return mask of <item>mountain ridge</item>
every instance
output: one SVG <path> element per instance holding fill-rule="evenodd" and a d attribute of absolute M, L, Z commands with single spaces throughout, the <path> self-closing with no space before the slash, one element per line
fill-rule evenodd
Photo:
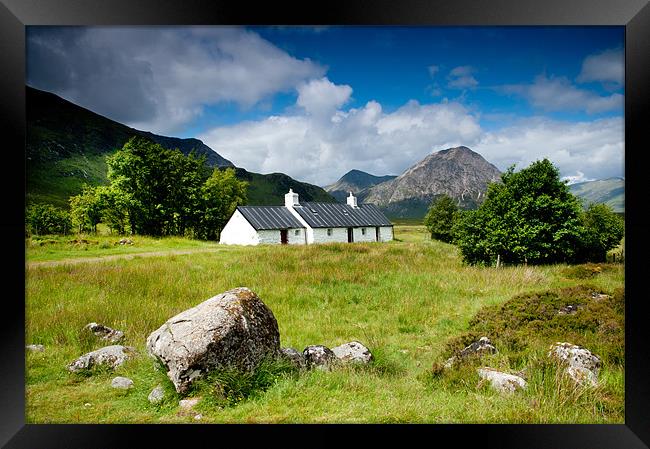
<path fill-rule="evenodd" d="M 329 193 L 340 202 L 345 202 L 349 193 L 358 194 L 373 186 L 396 178 L 398 176 L 390 175 L 377 176 L 357 169 L 352 169 L 342 176 L 339 180 L 332 184 L 323 187 L 323 189 Z"/>

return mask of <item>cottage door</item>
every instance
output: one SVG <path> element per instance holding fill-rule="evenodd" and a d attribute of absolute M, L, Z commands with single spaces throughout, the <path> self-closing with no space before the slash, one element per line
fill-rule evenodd
<path fill-rule="evenodd" d="M 353 241 L 353 228 L 347 228 L 348 238 L 348 243 L 352 243 Z"/>
<path fill-rule="evenodd" d="M 376 227 L 376 241 L 379 242 L 380 240 L 380 228 L 378 227 Z"/>
<path fill-rule="evenodd" d="M 285 229 L 280 231 L 281 240 L 281 244 L 288 244 L 288 230 Z"/>

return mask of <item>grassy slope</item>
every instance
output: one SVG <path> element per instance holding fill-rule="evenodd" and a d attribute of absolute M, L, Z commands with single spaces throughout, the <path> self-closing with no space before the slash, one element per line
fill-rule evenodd
<path fill-rule="evenodd" d="M 217 408 L 204 404 L 198 406 L 206 422 L 623 422 L 623 368 L 605 365 L 600 374 L 605 389 L 592 394 L 607 395 L 611 403 L 606 409 L 571 394 L 566 395 L 543 379 L 533 378 L 529 390 L 504 399 L 487 388 L 477 389 L 474 377 L 467 383 L 430 379 L 431 366 L 444 356 L 447 339 L 466 332 L 471 318 L 483 307 L 500 304 L 520 293 L 577 285 L 585 281 L 568 275 L 564 266 L 486 268 L 464 267 L 454 246 L 427 241 L 422 226 L 395 227 L 397 241 L 386 244 L 337 244 L 302 247 L 230 247 L 216 253 L 116 261 L 70 266 L 28 268 L 26 342 L 45 344 L 46 352 L 27 354 L 27 422 L 193 422 L 193 417 L 178 417 L 178 398 L 173 395 L 160 406 L 149 405 L 147 394 L 159 383 L 171 389 L 164 373 L 155 370 L 143 347 L 147 335 L 170 317 L 218 293 L 243 285 L 258 293 L 278 319 L 282 345 L 301 349 L 310 344 L 333 346 L 356 339 L 366 344 L 377 357 L 372 368 L 307 373 L 297 378 L 283 378 L 266 391 L 234 407 Z M 139 350 L 139 356 L 113 374 L 101 373 L 87 378 L 72 376 L 64 369 L 67 363 L 95 346 L 79 337 L 79 330 L 91 320 L 124 330 L 129 344 Z M 588 281 L 595 287 L 610 292 L 623 286 L 623 266 L 614 265 Z M 135 387 L 127 392 L 109 388 L 113 375 L 125 375 L 135 380 Z M 210 390 L 199 392 L 206 398 Z"/>

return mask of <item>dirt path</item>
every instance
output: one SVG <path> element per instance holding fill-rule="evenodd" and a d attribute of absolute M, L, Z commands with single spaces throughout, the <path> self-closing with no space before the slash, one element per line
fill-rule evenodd
<path fill-rule="evenodd" d="M 197 249 L 178 250 L 156 251 L 137 253 L 118 254 L 93 257 L 75 258 L 71 258 L 52 261 L 41 261 L 29 262 L 26 264 L 28 268 L 36 267 L 59 266 L 59 265 L 85 263 L 99 262 L 122 259 L 130 260 L 136 257 L 154 257 L 174 255 L 184 255 L 196 253 L 211 252 L 215 252 L 219 250 L 218 248 L 195 248 Z"/>

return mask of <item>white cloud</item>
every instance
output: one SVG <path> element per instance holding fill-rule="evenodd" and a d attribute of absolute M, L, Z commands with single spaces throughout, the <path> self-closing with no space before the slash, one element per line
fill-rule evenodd
<path fill-rule="evenodd" d="M 515 163 L 518 171 L 536 160 L 546 157 L 560 169 L 561 176 L 571 176 L 579 171 L 589 178 L 600 179 L 616 176 L 622 176 L 624 171 L 624 122 L 622 117 L 601 119 L 588 122 L 568 122 L 539 117 L 520 121 L 512 126 L 495 131 L 484 133 L 472 148 L 502 170 Z"/>
<path fill-rule="evenodd" d="M 610 49 L 597 54 L 589 55 L 583 62 L 581 72 L 575 80 L 580 83 L 593 82 L 613 83 L 616 87 L 624 84 L 624 54 L 622 50 L 618 49 Z"/>
<path fill-rule="evenodd" d="M 476 70 L 470 66 L 460 66 L 451 70 L 447 78 L 448 80 L 448 87 L 458 89 L 468 89 L 475 88 L 479 83 L 472 75 Z"/>
<path fill-rule="evenodd" d="M 381 105 L 375 101 L 369 101 L 364 107 L 333 111 L 331 116 L 318 116 L 302 113 L 293 115 L 269 117 L 263 120 L 212 129 L 198 137 L 216 151 L 236 164 L 252 171 L 265 173 L 282 172 L 300 180 L 320 185 L 326 185 L 336 180 L 346 172 L 354 168 L 378 175 L 389 174 L 398 174 L 433 151 L 477 140 L 480 134 L 480 127 L 476 118 L 461 104 L 453 102 L 422 105 L 415 101 L 411 101 L 392 113 L 383 112 Z"/>
<path fill-rule="evenodd" d="M 307 80 L 325 75 L 325 68 L 307 59 L 301 60 L 293 57 L 251 31 L 236 27 L 213 26 L 209 27 L 89 27 L 85 28 L 69 27 L 49 29 L 29 28 L 28 33 L 28 80 L 32 86 L 54 92 L 69 100 L 115 120 L 143 129 L 169 135 L 202 113 L 203 106 L 224 102 L 233 102 L 243 107 L 250 107 L 278 92 L 289 92 Z"/>
<path fill-rule="evenodd" d="M 585 182 L 589 181 L 593 181 L 596 179 L 592 178 L 589 178 L 585 177 L 584 173 L 578 170 L 575 175 L 568 175 L 561 178 L 563 181 L 567 181 L 568 185 Z"/>
<path fill-rule="evenodd" d="M 324 77 L 318 80 L 312 80 L 299 86 L 297 90 L 299 94 L 296 104 L 304 108 L 307 113 L 318 116 L 323 116 L 330 115 L 336 110 L 343 105 L 349 100 L 352 93 L 352 88 L 347 85 L 336 85 Z"/>
<path fill-rule="evenodd" d="M 565 77 L 553 77 L 549 78 L 543 74 L 537 76 L 532 84 L 505 85 L 500 90 L 506 93 L 519 95 L 525 98 L 535 107 L 548 111 L 584 111 L 590 114 L 615 110 L 623 111 L 624 99 L 623 95 L 616 93 L 606 96 L 600 96 L 591 91 L 577 88 Z"/>

